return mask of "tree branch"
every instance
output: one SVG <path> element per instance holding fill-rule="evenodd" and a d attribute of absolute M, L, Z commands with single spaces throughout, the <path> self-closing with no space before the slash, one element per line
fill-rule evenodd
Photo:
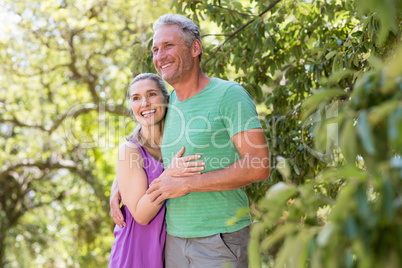
<path fill-rule="evenodd" d="M 0 169 L 0 179 L 2 179 L 12 171 L 13 171 L 19 168 L 26 167 L 36 167 L 42 170 L 47 169 L 51 170 L 65 168 L 71 170 L 73 170 L 77 168 L 75 162 L 74 162 L 70 160 L 61 160 L 52 163 L 48 162 L 34 161 L 32 159 L 28 160 L 22 160 L 21 162 L 17 163 L 13 163 L 9 165 L 5 165 L 1 168 Z"/>
<path fill-rule="evenodd" d="M 100 112 L 101 108 L 105 112 L 112 114 L 123 116 L 129 116 L 126 109 L 124 105 L 120 105 L 116 106 L 112 104 L 107 104 L 101 103 L 99 104 L 89 103 L 87 104 L 83 104 L 77 109 L 71 109 L 63 114 L 59 115 L 57 119 L 53 123 L 51 127 L 44 127 L 43 125 L 31 124 L 24 123 L 19 120 L 15 117 L 11 119 L 5 119 L 0 117 L 0 123 L 9 123 L 15 126 L 26 128 L 36 128 L 49 133 L 50 136 L 63 122 L 66 118 L 71 117 L 75 118 L 82 114 L 86 114 L 92 111 L 96 111 Z"/>
<path fill-rule="evenodd" d="M 229 36 L 232 34 L 205 34 L 201 36 L 201 38 L 209 36 Z"/>
<path fill-rule="evenodd" d="M 67 64 L 62 64 L 60 65 L 54 66 L 53 68 L 46 70 L 40 69 L 38 72 L 34 73 L 29 73 L 27 74 L 18 72 L 17 70 L 7 70 L 7 72 L 15 74 L 20 77 L 30 77 L 39 76 L 41 75 L 50 73 L 58 69 L 58 68 L 62 68 L 70 66 Z"/>
<path fill-rule="evenodd" d="M 68 42 L 71 61 L 68 65 L 69 69 L 72 73 L 75 78 L 80 81 L 87 84 L 93 100 L 96 103 L 100 102 L 99 101 L 99 97 L 95 90 L 94 81 L 92 81 L 79 72 L 76 66 L 77 58 L 77 56 L 75 52 L 74 41 L 73 43 L 74 36 L 75 36 L 79 33 L 84 30 L 84 28 L 80 28 L 82 29 L 73 30 L 67 41 Z"/>
<path fill-rule="evenodd" d="M 88 103 L 90 104 L 82 104 L 82 107 L 76 110 L 71 109 L 65 113 L 59 116 L 52 126 L 52 127 L 47 130 L 50 134 L 56 130 L 62 123 L 65 119 L 69 117 L 73 117 L 75 118 L 82 114 L 84 114 L 88 113 L 92 111 L 98 111 L 98 113 L 101 108 L 106 112 L 113 114 L 125 116 L 128 116 L 126 109 L 123 105 L 116 106 L 109 104 L 104 104 L 104 106 L 101 104 Z"/>
<path fill-rule="evenodd" d="M 243 16 L 247 16 L 248 17 L 252 16 L 252 15 L 240 12 L 236 10 L 220 6 L 214 5 L 211 6 L 214 7 L 226 10 L 232 12 L 239 14 Z"/>
<path fill-rule="evenodd" d="M 94 189 L 97 197 L 102 201 L 108 201 L 102 190 L 97 187 L 95 178 L 90 171 L 85 170 L 79 162 L 78 164 L 71 160 L 65 160 L 63 159 L 51 162 L 37 161 L 30 159 L 28 160 L 24 160 L 18 163 L 13 163 L 9 165 L 4 165 L 0 170 L 0 181 L 6 177 L 9 173 L 14 171 L 20 168 L 28 168 L 33 167 L 37 168 L 41 170 L 51 170 L 66 169 L 73 173 L 77 174 L 80 177 Z"/>
<path fill-rule="evenodd" d="M 0 123 L 10 123 L 14 125 L 15 126 L 26 128 L 37 128 L 43 131 L 47 131 L 47 129 L 41 125 L 31 124 L 23 123 L 16 118 L 14 116 L 13 119 L 8 119 L 0 118 Z"/>
<path fill-rule="evenodd" d="M 229 36 L 222 44 L 218 46 L 214 53 L 205 61 L 203 62 L 203 66 L 205 66 L 207 62 L 208 62 L 215 57 L 218 52 L 223 46 L 225 44 L 232 39 L 240 32 L 244 30 L 248 25 L 255 21 L 255 18 L 254 18 L 250 20 L 245 24 L 236 30 L 236 31 L 229 35 Z M 261 12 L 258 16 L 259 17 L 261 17 L 270 10 L 277 4 L 282 0 L 276 0 L 272 3 Z"/>

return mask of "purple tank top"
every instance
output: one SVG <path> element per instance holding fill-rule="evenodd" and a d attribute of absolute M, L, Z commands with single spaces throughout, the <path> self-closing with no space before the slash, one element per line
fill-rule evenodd
<path fill-rule="evenodd" d="M 155 217 L 148 225 L 144 226 L 137 223 L 132 216 L 127 207 L 124 204 L 121 209 L 127 226 L 122 228 L 116 225 L 114 231 L 115 240 L 113 244 L 109 261 L 109 268 L 146 268 L 144 267 L 160 268 L 164 268 L 164 254 L 166 233 L 165 212 L 165 204 Z M 135 142 L 132 142 L 137 145 L 143 158 L 144 168 L 148 178 L 148 185 L 163 172 L 163 164 L 156 160 L 145 150 Z"/>

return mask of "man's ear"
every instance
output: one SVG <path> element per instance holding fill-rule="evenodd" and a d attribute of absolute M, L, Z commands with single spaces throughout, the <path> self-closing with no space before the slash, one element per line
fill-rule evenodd
<path fill-rule="evenodd" d="M 195 41 L 194 39 L 191 50 L 193 58 L 194 57 L 198 57 L 201 53 L 202 49 L 202 45 L 200 41 L 197 38 Z"/>

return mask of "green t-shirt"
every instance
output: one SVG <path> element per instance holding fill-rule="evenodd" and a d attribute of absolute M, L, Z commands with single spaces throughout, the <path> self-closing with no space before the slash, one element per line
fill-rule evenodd
<path fill-rule="evenodd" d="M 247 91 L 237 83 L 214 78 L 209 83 L 206 88 L 196 95 L 180 103 L 174 90 L 171 94 L 164 131 L 162 146 L 162 152 L 165 169 L 169 164 L 173 156 L 179 151 L 181 147 L 185 146 L 185 155 L 200 154 L 205 164 L 205 172 L 221 169 L 226 167 L 240 159 L 240 155 L 230 137 L 240 132 L 256 128 L 261 128 L 257 115 L 255 105 Z M 239 208 L 248 206 L 247 196 L 242 189 L 228 191 L 192 193 L 179 198 L 169 199 L 166 204 L 166 209 L 167 232 L 171 235 L 184 238 L 203 237 L 219 233 L 233 232 L 241 229 L 250 224 L 250 215 L 243 217 L 234 225 L 228 226 L 227 221 L 235 216 Z"/>

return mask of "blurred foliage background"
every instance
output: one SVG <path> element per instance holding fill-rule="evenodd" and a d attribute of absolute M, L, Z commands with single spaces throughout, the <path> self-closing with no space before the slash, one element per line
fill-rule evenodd
<path fill-rule="evenodd" d="M 155 72 L 151 59 L 152 24 L 161 14 L 172 12 L 186 15 L 200 25 L 204 49 L 202 65 L 206 75 L 239 81 L 254 98 L 271 152 L 272 174 L 267 180 L 248 186 L 246 190 L 251 202 L 254 220 L 249 250 L 251 267 L 402 267 L 402 46 L 401 42 L 402 4 L 399 0 L 341 0 L 268 1 L 239 0 L 165 1 L 77 0 L 31 1 L 3 0 L 0 9 L 0 148 L 0 267 L 106 267 L 113 239 L 113 223 L 109 216 L 109 190 L 115 175 L 114 169 L 117 146 L 135 125 L 127 116 L 125 94 L 132 76 L 145 71 Z"/>

